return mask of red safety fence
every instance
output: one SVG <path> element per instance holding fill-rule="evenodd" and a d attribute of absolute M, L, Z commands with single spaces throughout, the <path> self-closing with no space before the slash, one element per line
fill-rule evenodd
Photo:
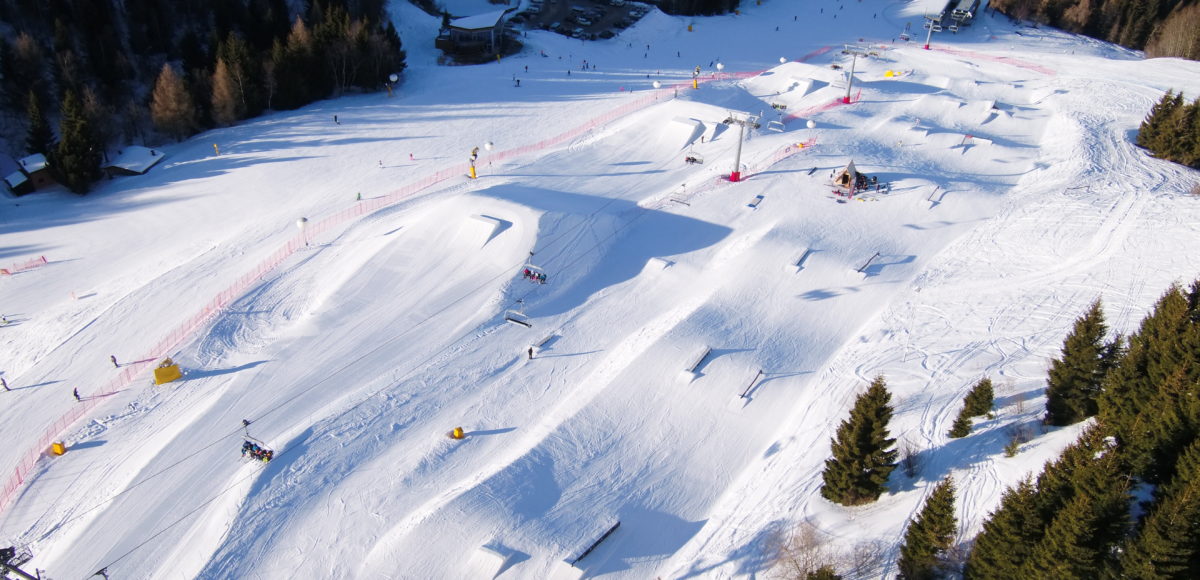
<path fill-rule="evenodd" d="M 44 256 L 39 256 L 39 257 L 28 260 L 26 262 L 15 264 L 10 268 L 0 268 L 0 275 L 12 275 L 24 271 L 39 267 L 47 263 L 48 263 Z"/>
<path fill-rule="evenodd" d="M 1031 62 L 1011 57 L 994 55 L 961 49 L 951 48 L 943 46 L 934 46 L 932 49 L 950 54 L 955 56 L 968 57 L 973 61 L 988 61 L 1006 64 L 1035 71 L 1050 76 L 1056 76 L 1057 72 L 1053 69 Z"/>
<path fill-rule="evenodd" d="M 465 178 L 469 169 L 467 164 L 441 170 L 380 197 L 357 201 L 353 206 L 332 215 L 307 223 L 303 229 L 255 267 L 245 273 L 162 339 L 150 351 L 153 355 L 141 357 L 140 362 L 126 364 L 118 375 L 98 390 L 89 394 L 49 426 L 18 462 L 0 494 L 0 512 L 6 509 L 41 457 L 46 454 L 51 444 L 61 439 L 69 427 L 96 407 L 108 396 L 128 387 L 147 369 L 153 368 L 159 358 L 185 342 L 222 310 L 243 294 L 263 276 L 272 271 L 299 249 L 308 245 L 308 241 L 350 220 L 406 200 L 423 190 L 453 178 Z M 540 141 L 489 155 L 487 161 L 500 162 L 560 145 L 577 138 L 601 126 L 651 105 L 691 83 L 679 83 L 645 93 L 572 129 Z M 721 78 L 745 78 L 761 72 L 724 74 Z M 798 148 L 789 153 L 787 148 L 776 154 L 773 163 L 802 149 Z M 802 61 L 827 52 L 828 46 L 803 56 Z M 707 189 L 717 187 L 722 180 L 715 179 Z M 706 82 L 718 79 L 713 77 L 702 80 Z M 37 262 L 45 263 L 44 257 Z"/>

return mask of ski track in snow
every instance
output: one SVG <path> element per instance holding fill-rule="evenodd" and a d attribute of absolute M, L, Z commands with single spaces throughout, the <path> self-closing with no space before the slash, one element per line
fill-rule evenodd
<path fill-rule="evenodd" d="M 114 577 L 551 578 L 616 517 L 623 525 L 580 565 L 584 578 L 728 578 L 763 576 L 772 538 L 808 520 L 840 550 L 875 542 L 881 555 L 851 578 L 890 575 L 905 526 L 941 477 L 955 477 L 961 542 L 969 542 L 1006 489 L 1053 457 L 1083 428 L 1041 429 L 1045 369 L 1077 316 L 1099 297 L 1113 332 L 1129 333 L 1170 282 L 1189 282 L 1200 269 L 1200 212 L 1189 192 L 1197 173 L 1149 157 L 1130 142 L 1138 123 L 1166 88 L 1200 93 L 1196 62 L 1155 59 L 1050 29 L 1022 29 L 986 16 L 933 51 L 882 42 L 933 5 L 917 0 L 880 7 L 849 4 L 837 12 L 779 2 L 744 7 L 740 16 L 676 19 L 655 11 L 611 41 L 588 43 L 531 31 L 524 52 L 484 66 L 439 67 L 432 44 L 438 21 L 404 2 L 391 3 L 411 64 L 395 100 L 371 94 L 332 100 L 214 131 L 163 149 L 169 159 L 148 175 L 100 184 L 83 213 L 69 193 L 27 195 L 0 226 L 0 245 L 48 254 L 47 266 L 2 279 L 11 326 L 0 330 L 8 392 L 1 410 L 5 466 L 71 405 L 71 387 L 87 393 L 113 376 L 106 357 L 135 358 L 292 236 L 301 214 L 314 222 L 434 173 L 463 168 L 470 145 L 495 140 L 499 152 L 547 140 L 642 97 L 652 79 L 688 85 L 693 64 L 722 61 L 734 74 L 688 89 L 544 149 L 494 163 L 482 154 L 478 181 L 448 180 L 317 236 L 168 353 L 189 372 L 183 381 L 151 388 L 143 374 L 66 432 L 67 456 L 40 459 L 0 521 L 0 533 L 35 552 L 34 565 L 57 578 L 83 577 L 108 564 Z M 922 465 L 914 478 L 897 468 L 881 501 L 856 508 L 835 507 L 818 495 L 829 440 L 858 392 L 882 375 L 893 394 L 892 436 L 915 446 Z M 794 90 L 805 77 L 832 83 L 836 52 L 775 66 L 778 57 L 846 43 L 846 18 L 859 22 L 880 55 L 856 62 L 857 104 L 828 106 L 844 89 Z M 790 107 L 784 133 L 758 130 L 742 146 L 742 164 L 754 169 L 741 184 L 718 180 L 732 167 L 738 128 L 720 125 L 730 111 L 767 111 L 773 101 Z M 996 416 L 976 418 L 970 436 L 951 440 L 946 433 L 973 383 L 986 375 L 996 385 Z M 847 201 L 829 194 L 828 176 L 851 160 L 895 189 Z M 238 463 L 242 418 L 279 453 L 270 464 Z M 517 274 L 529 251 L 551 283 L 532 286 Z M 522 299 L 533 329 L 506 324 L 500 317 Z M 485 0 L 446 0 L 456 15 L 491 11 Z M 1002 451 L 1015 427 L 1033 436 L 1011 459 Z M 812 137 L 818 145 L 770 164 L 785 149 Z M 680 372 L 705 347 L 713 350 L 692 376 Z M 502 565 L 478 555 L 483 544 L 509 555 Z M 765 373 L 745 400 L 737 396 L 759 369 Z M 523 351 L 542 337 L 550 338 L 533 361 Z M 470 433 L 461 443 L 444 437 L 457 424 Z M 684 165 L 686 150 L 703 156 L 703 165 Z M 599 69 L 571 75 L 585 58 Z"/>

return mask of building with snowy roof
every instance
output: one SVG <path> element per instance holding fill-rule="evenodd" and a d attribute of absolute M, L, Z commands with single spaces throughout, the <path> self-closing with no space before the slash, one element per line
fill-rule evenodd
<path fill-rule="evenodd" d="M 503 47 L 505 18 L 511 9 L 491 12 L 451 20 L 447 29 L 443 30 L 435 41 L 435 47 L 446 52 L 499 54 Z"/>
<path fill-rule="evenodd" d="M 20 171 L 26 176 L 33 190 L 37 190 L 58 184 L 52 173 L 47 159 L 44 154 L 36 153 L 18 160 Z"/>
<path fill-rule="evenodd" d="M 143 175 L 164 158 L 162 152 L 141 146 L 131 145 L 119 151 L 112 161 L 104 166 L 104 170 L 110 175 Z"/>

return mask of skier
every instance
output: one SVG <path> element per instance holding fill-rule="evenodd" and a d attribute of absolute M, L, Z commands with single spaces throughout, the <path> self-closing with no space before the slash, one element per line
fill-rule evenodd
<path fill-rule="evenodd" d="M 2 377 L 0 377 L 0 386 L 3 386 L 4 390 L 7 391 L 11 391 L 11 390 L 8 386 L 6 380 Z"/>
<path fill-rule="evenodd" d="M 415 159 L 413 153 L 410 153 L 410 161 L 415 161 Z"/>
<path fill-rule="evenodd" d="M 77 388 L 73 389 L 73 395 L 74 397 L 77 401 L 78 402 L 82 400 Z"/>
<path fill-rule="evenodd" d="M 116 355 L 110 355 L 110 360 L 114 367 L 115 368 L 119 368 L 119 365 L 115 356 Z"/>
<path fill-rule="evenodd" d="M 534 354 L 534 350 L 532 346 L 528 348 L 528 360 L 532 360 Z"/>

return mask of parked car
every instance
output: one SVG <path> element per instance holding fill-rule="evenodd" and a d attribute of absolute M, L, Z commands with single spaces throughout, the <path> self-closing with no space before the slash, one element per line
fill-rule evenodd
<path fill-rule="evenodd" d="M 575 20 L 575 22 L 584 27 L 590 26 L 593 24 L 592 20 L 585 17 L 580 17 Z"/>

